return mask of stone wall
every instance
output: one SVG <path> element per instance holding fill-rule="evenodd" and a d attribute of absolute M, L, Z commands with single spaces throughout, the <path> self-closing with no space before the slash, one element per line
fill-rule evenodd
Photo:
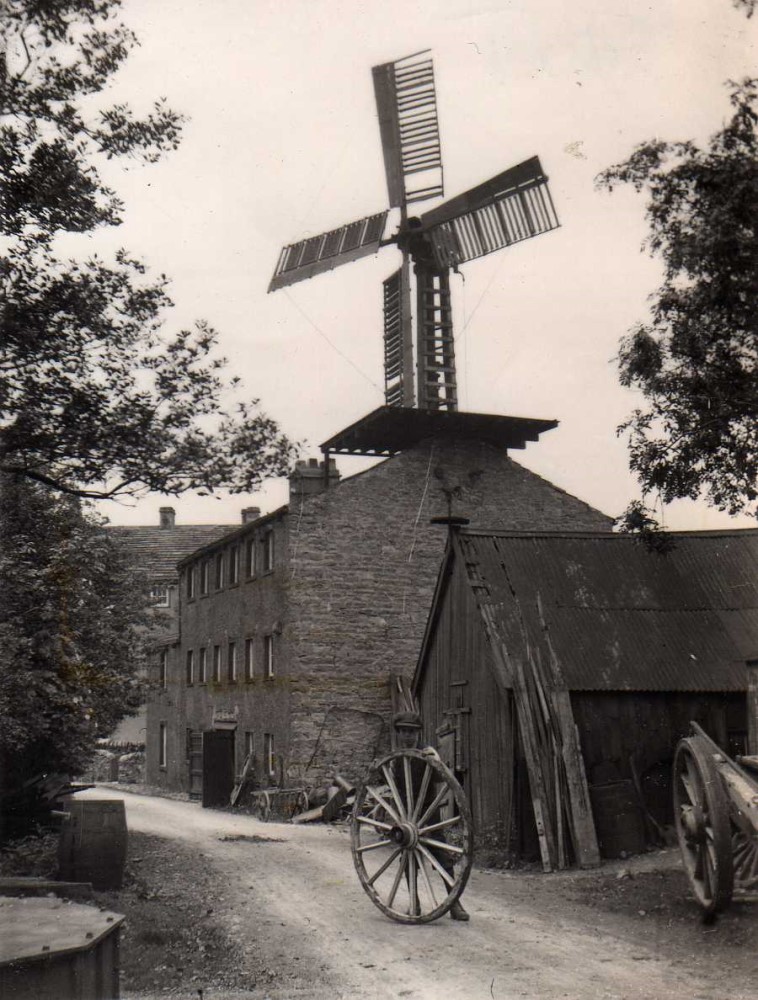
<path fill-rule="evenodd" d="M 277 758 L 276 782 L 280 782 L 289 731 L 287 657 L 281 626 L 286 612 L 288 552 L 288 521 L 284 510 L 245 525 L 215 545 L 204 549 L 195 559 L 183 566 L 180 611 L 180 638 L 170 651 L 168 681 L 165 691 L 154 688 L 148 711 L 148 783 L 178 791 L 189 791 L 190 779 L 187 746 L 187 730 L 198 732 L 212 729 L 219 719 L 235 720 L 235 769 L 240 772 L 245 759 L 246 733 L 252 733 L 255 758 L 254 783 L 263 787 L 273 782 L 264 769 L 264 733 L 272 734 Z M 186 575 L 199 561 L 210 560 L 212 567 L 219 551 L 226 557 L 233 545 L 239 549 L 239 581 L 232 586 L 226 579 L 220 589 L 215 587 L 212 573 L 208 592 L 186 599 Z M 246 572 L 246 549 L 251 538 L 259 541 L 268 530 L 274 533 L 274 570 L 264 572 L 259 565 L 252 576 Z M 264 636 L 274 636 L 274 676 L 270 680 L 263 677 Z M 159 766 L 157 750 L 160 722 L 167 722 L 167 760 L 164 768 Z M 247 639 L 253 643 L 254 667 L 253 678 L 245 679 L 245 651 Z M 236 644 L 237 681 L 229 680 L 229 642 Z M 186 681 L 187 652 L 195 652 L 195 682 L 189 686 Z M 213 680 L 213 649 L 218 645 L 221 655 L 221 675 L 218 681 Z M 197 677 L 200 649 L 206 649 L 206 680 L 202 684 Z"/>
<path fill-rule="evenodd" d="M 145 745 L 114 741 L 102 741 L 82 779 L 88 782 L 119 782 L 129 784 L 141 784 L 145 782 Z"/>
<path fill-rule="evenodd" d="M 392 670 L 412 676 L 421 643 L 447 535 L 446 527 L 430 525 L 430 518 L 451 513 L 469 517 L 473 526 L 512 530 L 610 530 L 610 519 L 512 461 L 503 450 L 474 440 L 435 440 L 418 445 L 291 510 L 291 569 L 286 635 L 291 654 L 291 736 L 287 772 L 291 782 L 318 785 L 335 767 L 354 780 L 361 777 L 367 758 L 389 746 L 389 675 Z M 324 746 L 324 731 L 329 733 L 328 752 Z"/>
<path fill-rule="evenodd" d="M 241 560 L 239 582 L 188 602 L 181 586 L 180 643 L 170 651 L 167 690 L 154 692 L 148 712 L 148 783 L 188 792 L 187 730 L 212 729 L 219 714 L 236 726 L 236 769 L 241 771 L 247 734 L 251 732 L 255 750 L 255 786 L 317 787 L 337 771 L 356 781 L 374 757 L 390 748 L 390 671 L 413 675 L 447 537 L 447 527 L 430 525 L 430 518 L 450 513 L 468 516 L 473 526 L 514 530 L 610 530 L 610 519 L 513 462 L 503 450 L 474 440 L 436 439 L 416 446 L 315 496 L 294 491 L 288 508 L 251 523 L 192 557 L 195 562 L 238 544 L 243 550 L 249 537 L 272 526 L 275 532 L 275 564 L 273 572 L 247 580 Z M 211 683 L 213 645 L 227 649 L 229 640 L 237 642 L 238 683 Z M 208 682 L 188 686 L 185 679 L 186 651 L 208 648 Z M 275 632 L 276 668 L 273 680 L 263 680 L 260 668 L 263 635 Z M 263 733 L 273 734 L 277 759 L 274 780 L 263 769 Z M 251 683 L 244 680 L 244 639 L 255 641 L 257 670 Z M 157 763 L 159 723 L 167 723 L 167 764 L 162 770 Z"/>

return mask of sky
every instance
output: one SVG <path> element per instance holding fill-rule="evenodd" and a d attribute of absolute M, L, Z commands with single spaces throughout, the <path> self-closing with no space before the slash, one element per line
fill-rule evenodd
<path fill-rule="evenodd" d="M 220 349 L 244 383 L 244 398 L 254 397 L 309 457 L 317 457 L 320 443 L 383 403 L 381 281 L 399 266 L 395 247 L 270 295 L 266 290 L 281 247 L 383 209 L 388 204 L 370 68 L 429 47 L 434 60 L 447 199 L 534 155 L 541 157 L 562 228 L 464 265 L 452 279 L 460 409 L 559 420 L 559 427 L 512 456 L 525 466 L 605 512 L 615 516 L 640 492 L 628 471 L 626 446 L 615 430 L 641 400 L 619 386 L 614 358 L 621 335 L 647 315 L 647 299 L 659 284 L 660 266 L 643 250 L 645 198 L 623 188 L 610 194 L 596 190 L 596 175 L 652 137 L 705 141 L 730 115 L 724 81 L 755 73 L 758 18 L 750 22 L 726 0 L 661 0 L 648 4 L 604 0 L 308 0 L 124 0 L 123 17 L 142 42 L 114 83 L 111 96 L 141 110 L 161 95 L 189 118 L 180 149 L 154 166 L 108 166 L 107 179 L 127 204 L 124 225 L 85 239 L 88 251 L 125 247 L 172 280 L 173 312 L 167 330 L 205 318 L 219 331 Z M 241 508 L 252 504 L 270 510 L 286 501 L 286 483 L 278 479 L 255 495 L 169 498 L 151 495 L 136 503 L 100 505 L 113 524 L 157 524 L 159 506 L 175 506 L 179 523 L 238 522 Z M 664 523 L 673 530 L 752 525 L 697 504 L 681 502 L 664 509 Z M 338 458 L 343 477 L 362 469 L 366 460 Z"/>

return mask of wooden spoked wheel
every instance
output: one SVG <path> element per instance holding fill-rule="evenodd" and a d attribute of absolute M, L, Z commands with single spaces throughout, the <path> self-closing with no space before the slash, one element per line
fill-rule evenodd
<path fill-rule="evenodd" d="M 734 878 L 732 851 L 732 833 L 727 796 L 705 740 L 698 736 L 692 736 L 680 741 L 675 754 L 673 779 L 674 819 L 685 870 L 697 901 L 707 915 L 713 915 L 727 907 L 732 897 Z"/>
<path fill-rule="evenodd" d="M 469 876 L 473 859 L 473 828 L 467 800 L 459 782 L 433 751 L 400 750 L 372 766 L 367 780 L 357 793 L 352 818 L 352 854 L 360 881 L 374 904 L 389 917 L 403 923 L 428 923 L 447 913 L 463 891 Z"/>

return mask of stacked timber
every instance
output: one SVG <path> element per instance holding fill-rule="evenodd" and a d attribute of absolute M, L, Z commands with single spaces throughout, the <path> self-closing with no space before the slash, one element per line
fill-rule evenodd
<path fill-rule="evenodd" d="M 505 697 L 512 695 L 529 778 L 530 792 L 543 870 L 550 871 L 564 869 L 575 863 L 584 868 L 599 866 L 600 856 L 583 760 L 569 695 L 538 594 L 534 606 L 524 606 L 512 585 L 508 594 L 498 593 L 497 603 L 478 567 L 469 562 L 467 568 L 491 643 L 496 679 Z M 507 608 L 495 606 L 506 602 Z"/>

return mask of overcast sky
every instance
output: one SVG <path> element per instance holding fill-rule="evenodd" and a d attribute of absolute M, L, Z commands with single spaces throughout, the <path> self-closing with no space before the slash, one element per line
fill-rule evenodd
<path fill-rule="evenodd" d="M 513 458 L 609 514 L 618 514 L 637 493 L 616 428 L 636 401 L 618 386 L 614 358 L 620 335 L 646 315 L 646 299 L 658 284 L 659 268 L 644 252 L 644 199 L 628 190 L 600 194 L 593 185 L 598 171 L 627 157 L 637 143 L 654 137 L 705 140 L 729 115 L 724 81 L 755 73 L 758 22 L 748 21 L 725 0 L 659 0 L 647 6 L 623 0 L 374 0 L 124 0 L 124 17 L 143 43 L 118 78 L 113 97 L 127 98 L 137 110 L 161 94 L 190 118 L 180 150 L 160 164 L 107 175 L 127 203 L 126 221 L 119 230 L 90 239 L 94 250 L 124 246 L 173 279 L 174 327 L 204 317 L 220 331 L 221 346 L 252 397 L 315 457 L 319 443 L 383 403 L 381 281 L 399 265 L 395 248 L 270 295 L 265 292 L 281 246 L 385 208 L 387 200 L 370 68 L 425 48 L 433 49 L 447 198 L 528 157 L 541 156 L 562 228 L 471 263 L 452 277 L 461 409 L 557 419 L 561 426 Z M 162 504 L 175 505 L 180 522 L 237 522 L 240 508 L 255 502 L 267 510 L 287 500 L 283 482 L 274 482 L 258 496 L 168 499 L 152 495 L 134 506 L 107 504 L 103 508 L 114 523 L 153 523 Z M 699 505 L 676 504 L 664 513 L 670 528 L 705 528 L 744 524 Z M 359 459 L 339 459 L 343 476 L 360 469 Z"/>

